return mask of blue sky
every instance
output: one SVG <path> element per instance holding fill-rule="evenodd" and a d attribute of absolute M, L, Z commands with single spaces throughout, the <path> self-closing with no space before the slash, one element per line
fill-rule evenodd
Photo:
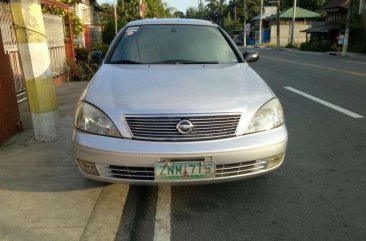
<path fill-rule="evenodd" d="M 186 9 L 190 7 L 197 7 L 198 5 L 198 0 L 162 0 L 162 2 L 166 2 L 167 3 L 169 7 L 174 7 L 181 11 L 185 13 Z M 102 3 L 105 2 L 109 3 L 113 3 L 113 0 L 98 0 L 98 3 Z M 135 0 L 137 1 L 139 0 Z"/>

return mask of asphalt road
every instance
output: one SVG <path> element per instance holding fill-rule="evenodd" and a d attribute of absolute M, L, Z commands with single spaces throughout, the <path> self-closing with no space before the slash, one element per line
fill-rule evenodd
<path fill-rule="evenodd" d="M 357 241 L 366 240 L 366 118 L 353 118 L 366 116 L 366 60 L 320 54 L 311 54 L 266 49 L 260 50 L 261 60 L 251 65 L 279 97 L 284 107 L 289 137 L 288 152 L 284 163 L 280 169 L 267 175 L 252 179 L 215 185 L 163 188 L 131 186 L 120 229 L 120 239 L 127 237 L 132 240 L 172 240 L 176 241 L 197 240 L 206 241 L 221 240 L 254 240 L 263 241 L 286 240 Z M 303 93 L 316 97 L 317 102 L 305 96 Z M 164 195 L 169 195 L 171 202 L 164 201 Z M 168 221 L 164 226 L 159 218 Z"/>

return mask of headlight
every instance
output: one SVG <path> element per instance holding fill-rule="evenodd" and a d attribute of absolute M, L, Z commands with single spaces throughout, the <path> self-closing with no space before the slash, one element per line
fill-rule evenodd
<path fill-rule="evenodd" d="M 116 137 L 121 137 L 120 133 L 112 121 L 100 110 L 93 106 L 89 104 L 84 102 L 80 102 L 76 112 L 75 125 L 76 128 L 86 132 L 102 135 Z"/>
<path fill-rule="evenodd" d="M 262 106 L 256 113 L 250 122 L 245 133 L 246 134 L 264 131 L 277 127 L 283 124 L 284 120 L 284 116 L 282 107 L 278 99 L 274 98 Z"/>

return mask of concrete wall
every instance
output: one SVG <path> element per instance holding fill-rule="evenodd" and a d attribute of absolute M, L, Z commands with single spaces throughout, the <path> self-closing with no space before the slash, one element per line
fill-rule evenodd
<path fill-rule="evenodd" d="M 300 31 L 310 28 L 311 25 L 307 24 L 296 24 L 295 27 L 295 32 L 294 41 L 296 45 L 298 45 L 304 42 L 306 42 L 306 33 Z M 281 24 L 280 27 L 280 44 L 281 46 L 285 46 L 290 43 L 290 41 L 291 25 L 285 24 Z M 277 43 L 277 27 L 275 24 L 271 25 L 271 39 L 269 44 L 272 45 L 276 45 Z"/>
<path fill-rule="evenodd" d="M 62 17 L 48 14 L 44 14 L 43 17 L 45 27 L 45 31 L 47 38 L 47 42 L 49 50 L 50 57 L 51 63 L 51 67 L 53 74 L 53 78 L 64 74 L 68 72 L 68 67 L 66 58 L 65 47 L 64 38 L 65 40 L 65 26 Z"/>

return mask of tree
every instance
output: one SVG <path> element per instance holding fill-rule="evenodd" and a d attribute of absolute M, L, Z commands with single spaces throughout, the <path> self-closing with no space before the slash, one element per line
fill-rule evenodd
<path fill-rule="evenodd" d="M 175 11 L 173 15 L 177 18 L 184 18 L 185 17 L 184 13 L 180 11 L 176 11 L 176 13 Z"/>
<path fill-rule="evenodd" d="M 196 19 L 200 18 L 200 15 L 198 9 L 193 7 L 189 7 L 186 11 L 186 15 L 185 13 L 186 18 Z"/>
<path fill-rule="evenodd" d="M 118 23 L 117 29 L 120 29 L 129 22 L 140 18 L 139 13 L 139 6 L 137 0 L 117 0 L 117 15 Z M 103 11 L 101 14 L 101 24 L 103 27 L 103 42 L 108 44 L 112 41 L 115 35 L 114 16 L 114 6 L 110 4 L 104 3 L 102 5 Z M 174 15 L 170 14 L 168 8 L 166 4 L 162 3 L 162 0 L 143 0 L 144 6 L 145 6 L 144 17 L 149 18 L 153 18 L 174 17 Z"/>
<path fill-rule="evenodd" d="M 298 6 L 312 11 L 320 11 L 322 6 L 331 1 L 329 0 L 307 0 L 305 1 L 298 1 Z M 293 7 L 293 0 L 281 0 L 281 9 L 284 10 Z"/>
<path fill-rule="evenodd" d="M 221 26 L 225 25 L 224 24 L 224 15 L 226 7 L 226 5 L 225 0 L 206 0 L 207 4 L 206 3 L 206 8 L 209 19 L 214 22 Z"/>

